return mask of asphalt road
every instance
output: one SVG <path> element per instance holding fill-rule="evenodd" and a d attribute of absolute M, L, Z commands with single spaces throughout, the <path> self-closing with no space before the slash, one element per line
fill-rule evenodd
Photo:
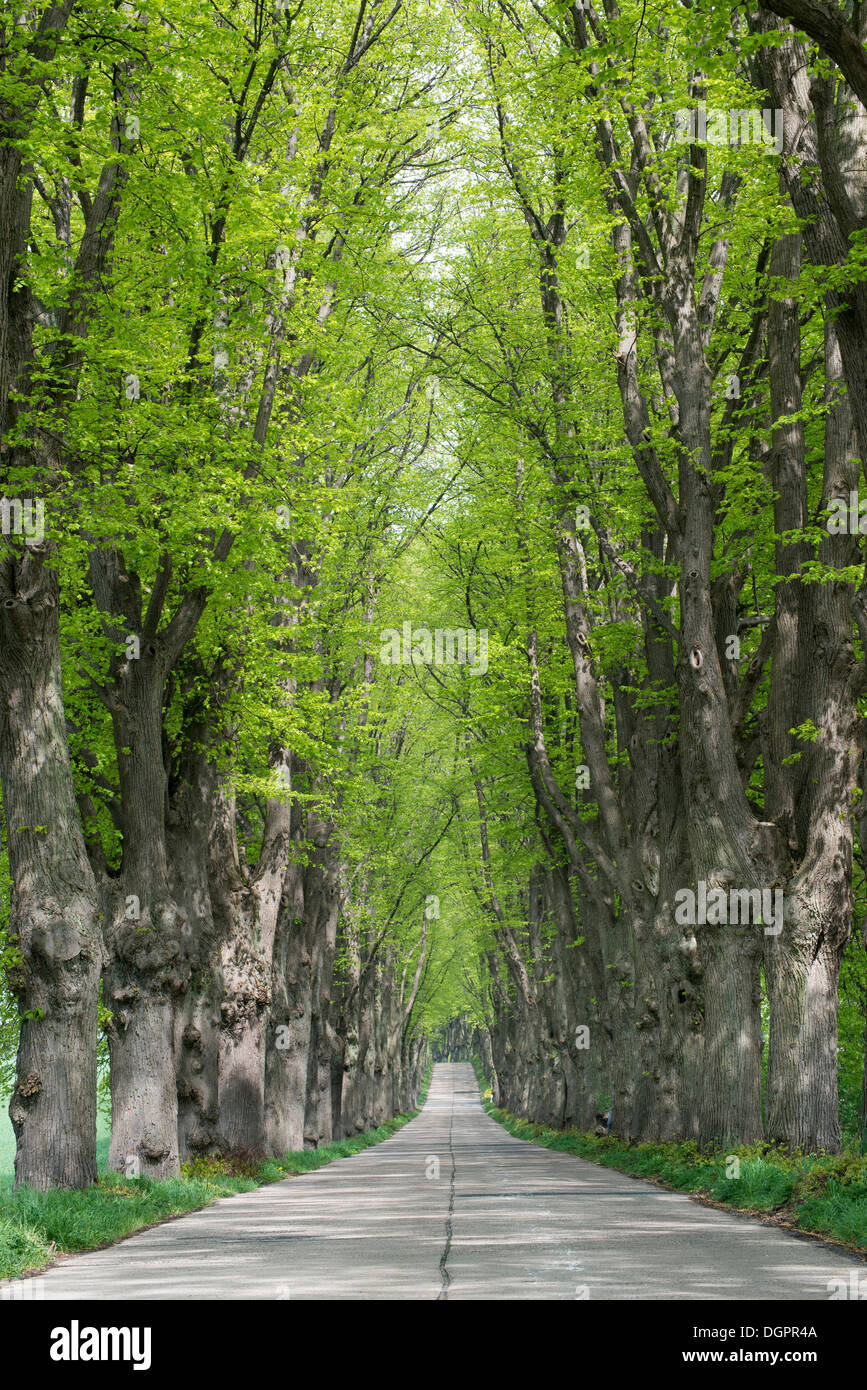
<path fill-rule="evenodd" d="M 85 1300 L 350 1299 L 829 1300 L 829 1282 L 855 1272 L 867 1282 L 867 1265 L 832 1249 L 715 1209 L 562 1153 L 548 1151 L 512 1137 L 484 1113 L 470 1064 L 436 1065 L 423 1113 L 385 1143 L 312 1173 L 231 1198 L 128 1239 L 106 1250 L 65 1258 L 33 1282 L 36 1298 Z"/>

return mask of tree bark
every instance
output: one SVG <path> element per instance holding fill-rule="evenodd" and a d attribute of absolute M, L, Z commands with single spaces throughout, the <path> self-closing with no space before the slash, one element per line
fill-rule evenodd
<path fill-rule="evenodd" d="M 0 772 L 13 890 L 9 936 L 20 947 L 21 963 L 10 978 L 21 1015 L 17 1078 L 9 1109 L 16 1136 L 15 1183 L 39 1190 L 85 1187 L 96 1181 L 97 1002 L 102 955 L 98 896 L 80 825 L 69 755 L 63 697 L 58 621 L 59 588 L 56 576 L 47 568 L 44 548 L 7 553 L 0 564 Z"/>

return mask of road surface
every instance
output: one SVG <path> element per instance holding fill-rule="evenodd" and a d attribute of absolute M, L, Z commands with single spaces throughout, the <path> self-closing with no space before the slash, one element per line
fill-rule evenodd
<path fill-rule="evenodd" d="M 106 1250 L 66 1257 L 34 1282 L 36 1298 L 81 1300 L 348 1299 L 829 1300 L 833 1279 L 849 1279 L 850 1270 L 867 1281 L 867 1265 L 851 1256 L 742 1217 L 712 1209 L 637 1179 L 513 1138 L 483 1112 L 473 1069 L 469 1064 L 438 1064 L 421 1114 L 386 1142 L 320 1170 L 232 1198 L 134 1236 Z"/>

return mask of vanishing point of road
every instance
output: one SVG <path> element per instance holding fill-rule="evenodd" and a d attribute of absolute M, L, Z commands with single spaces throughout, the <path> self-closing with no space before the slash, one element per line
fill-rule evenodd
<path fill-rule="evenodd" d="M 828 1246 L 716 1209 L 638 1179 L 512 1137 L 484 1112 L 470 1064 L 436 1064 L 421 1114 L 384 1143 L 316 1171 L 233 1197 L 141 1233 L 104 1250 L 64 1258 L 37 1279 L 35 1296 L 59 1300 L 371 1299 L 828 1300 L 830 1280 L 865 1275 L 864 1263 Z"/>

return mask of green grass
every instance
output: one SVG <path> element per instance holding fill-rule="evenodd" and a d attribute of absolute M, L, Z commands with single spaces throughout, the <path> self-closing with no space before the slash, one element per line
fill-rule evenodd
<path fill-rule="evenodd" d="M 635 1143 L 573 1129 L 562 1131 L 535 1124 L 493 1106 L 487 1084 L 477 1064 L 484 1109 L 512 1135 L 547 1148 L 568 1152 L 593 1162 L 688 1193 L 695 1194 L 740 1211 L 771 1216 L 777 1224 L 840 1241 L 856 1251 L 867 1254 L 867 1160 L 851 1147 L 840 1155 L 812 1154 L 764 1143 L 732 1148 L 726 1151 L 700 1153 L 694 1141 L 679 1143 Z"/>
<path fill-rule="evenodd" d="M 49 1263 L 54 1253 L 54 1247 L 44 1235 L 22 1223 L 20 1219 L 5 1217 L 0 1209 L 0 1270 L 4 1277 L 14 1277 L 43 1267 Z"/>
<path fill-rule="evenodd" d="M 206 1180 L 180 1177 L 161 1181 L 132 1180 L 110 1173 L 101 1176 L 96 1184 L 83 1190 L 36 1192 L 27 1188 L 4 1192 L 0 1200 L 0 1274 L 5 1277 L 44 1267 L 56 1253 L 89 1250 L 111 1243 L 156 1222 L 208 1205 L 219 1197 L 253 1189 L 259 1185 L 255 1179 L 223 1175 Z"/>
<path fill-rule="evenodd" d="M 349 1157 L 390 1137 L 418 1113 L 418 1109 L 396 1116 L 375 1129 L 318 1149 L 288 1153 L 281 1159 L 270 1159 L 258 1164 L 203 1156 L 182 1165 L 182 1177 L 165 1180 L 131 1179 L 102 1171 L 96 1184 L 78 1191 L 53 1190 L 45 1193 L 23 1188 L 13 1192 L 11 1175 L 0 1177 L 0 1278 L 15 1277 L 44 1268 L 56 1254 L 94 1249 L 114 1242 L 159 1221 L 207 1206 L 219 1198 L 253 1190 L 260 1185 L 315 1170 L 340 1158 Z M 422 1085 L 418 1108 L 425 1102 L 430 1072 Z"/>

